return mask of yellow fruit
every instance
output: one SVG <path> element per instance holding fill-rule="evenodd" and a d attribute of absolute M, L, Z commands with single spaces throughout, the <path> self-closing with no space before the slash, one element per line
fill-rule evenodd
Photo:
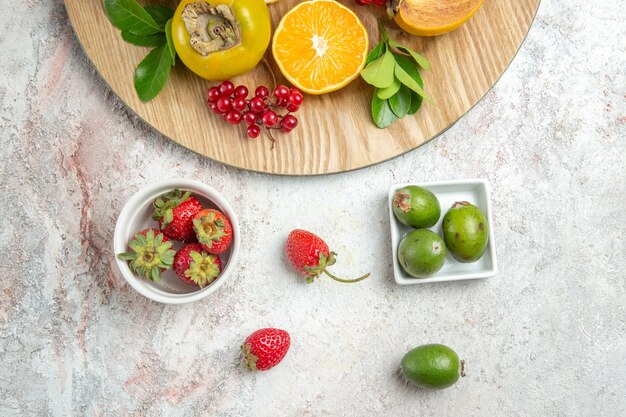
<path fill-rule="evenodd" d="M 353 11 L 333 0 L 314 0 L 300 3 L 284 15 L 275 31 L 272 46 L 273 55 L 278 66 L 283 74 L 293 85 L 310 94 L 322 94 L 340 89 L 357 77 L 364 66 L 368 50 L 368 37 L 365 27 Z"/>
<path fill-rule="evenodd" d="M 483 4 L 483 0 L 401 0 L 396 12 L 394 20 L 402 29 L 411 34 L 419 36 L 435 36 L 449 32 L 459 27 L 467 21 Z"/>

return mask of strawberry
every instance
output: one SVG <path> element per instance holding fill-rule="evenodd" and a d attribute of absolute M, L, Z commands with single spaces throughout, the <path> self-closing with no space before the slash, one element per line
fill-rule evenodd
<path fill-rule="evenodd" d="M 288 237 L 286 247 L 286 253 L 293 266 L 301 273 L 307 276 L 307 283 L 312 283 L 314 279 L 319 276 L 322 272 L 334 280 L 341 282 L 348 283 L 357 282 L 366 278 L 371 274 L 368 273 L 356 279 L 348 280 L 339 278 L 330 273 L 326 268 L 335 264 L 337 254 L 330 251 L 328 245 L 318 236 L 310 232 L 300 229 L 296 229 L 291 232 Z"/>
<path fill-rule="evenodd" d="M 195 233 L 193 229 L 192 218 L 198 211 L 202 210 L 202 206 L 200 202 L 188 192 L 183 193 L 178 188 L 156 199 L 153 204 L 154 208 L 154 212 L 152 218 L 159 223 L 159 227 L 164 234 L 171 239 L 184 242 L 190 242 L 195 240 Z"/>
<path fill-rule="evenodd" d="M 212 209 L 205 209 L 196 213 L 193 218 L 193 227 L 198 241 L 207 252 L 214 254 L 219 254 L 224 252 L 230 244 L 232 239 L 232 226 L 229 220 L 220 211 Z"/>
<path fill-rule="evenodd" d="M 241 348 L 245 365 L 250 369 L 264 371 L 270 369 L 280 363 L 286 354 L 290 346 L 290 335 L 284 330 L 273 328 L 264 328 L 256 331 L 247 337 Z"/>
<path fill-rule="evenodd" d="M 211 283 L 222 273 L 222 263 L 219 256 L 207 253 L 198 243 L 191 243 L 186 245 L 176 253 L 173 263 L 174 265 L 174 270 L 180 279 L 185 283 L 189 285 L 197 285 L 202 288 Z"/>
<path fill-rule="evenodd" d="M 172 267 L 175 251 L 172 247 L 172 243 L 161 231 L 151 228 L 140 231 L 128 242 L 129 251 L 117 255 L 119 259 L 130 261 L 129 268 L 135 273 L 155 282 L 160 280 L 161 273 Z"/>

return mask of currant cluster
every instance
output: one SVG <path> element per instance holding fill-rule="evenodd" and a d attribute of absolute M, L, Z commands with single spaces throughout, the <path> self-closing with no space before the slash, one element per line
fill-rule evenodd
<path fill-rule="evenodd" d="M 383 7 L 387 5 L 388 0 L 356 0 L 356 3 L 360 5 L 366 5 L 373 4 L 379 7 Z"/>
<path fill-rule="evenodd" d="M 272 93 L 265 85 L 257 87 L 252 98 L 248 99 L 249 91 L 247 87 L 243 85 L 236 86 L 230 81 L 224 81 L 218 86 L 208 89 L 207 105 L 211 111 L 222 116 L 224 120 L 234 125 L 239 124 L 243 121 L 247 126 L 247 136 L 254 139 L 260 135 L 262 127 L 279 130 L 286 133 L 294 129 L 298 124 L 298 120 L 292 113 L 296 112 L 302 104 L 304 99 L 299 89 L 295 88 L 289 88 L 283 85 L 277 86 Z"/>

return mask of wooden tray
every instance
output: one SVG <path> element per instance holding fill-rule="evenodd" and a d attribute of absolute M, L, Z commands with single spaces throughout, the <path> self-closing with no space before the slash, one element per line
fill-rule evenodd
<path fill-rule="evenodd" d="M 301 124 L 289 134 L 276 133 L 277 142 L 273 150 L 270 140 L 246 138 L 243 126 L 231 126 L 205 108 L 206 90 L 213 84 L 196 76 L 178 61 L 166 86 L 159 96 L 147 104 L 140 101 L 133 88 L 133 71 L 149 50 L 128 44 L 121 39 L 119 30 L 111 25 L 105 13 L 102 0 L 64 0 L 75 31 L 84 49 L 96 68 L 115 93 L 140 117 L 160 132 L 180 144 L 202 155 L 235 167 L 274 174 L 307 175 L 341 172 L 365 167 L 394 157 L 420 146 L 448 128 L 484 96 L 505 70 L 517 52 L 532 22 L 540 0 L 486 0 L 483 6 L 467 24 L 452 33 L 434 38 L 419 38 L 405 34 L 392 21 L 388 25 L 390 36 L 424 54 L 431 61 L 431 69 L 423 72 L 426 90 L 438 105 L 424 104 L 417 114 L 397 121 L 388 129 L 377 129 L 371 120 L 370 107 L 372 88 L 359 78 L 342 90 L 322 96 L 306 96 L 304 105 L 297 114 Z M 385 15 L 383 9 L 372 6 L 358 6 L 354 0 L 344 0 L 356 12 L 369 30 L 372 48 L 378 41 L 377 17 Z M 255 70 L 233 81 L 253 87 L 272 84 L 271 74 L 266 66 L 260 64 Z M 283 14 L 299 1 L 281 0 L 269 6 L 275 27 Z M 280 82 L 285 82 L 268 51 L 266 56 Z M 163 4 L 175 7 L 176 1 L 147 0 L 143 4 Z"/>

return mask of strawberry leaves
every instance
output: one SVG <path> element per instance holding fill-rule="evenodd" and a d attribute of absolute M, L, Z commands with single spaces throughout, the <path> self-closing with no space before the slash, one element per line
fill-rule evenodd
<path fill-rule="evenodd" d="M 146 229 L 138 233 L 128 242 L 129 251 L 117 255 L 119 259 L 129 262 L 129 267 L 133 272 L 150 280 L 157 282 L 160 280 L 161 271 L 172 268 L 175 252 L 171 242 L 161 233 L 152 229 Z"/>
<path fill-rule="evenodd" d="M 122 39 L 134 45 L 154 48 L 139 64 L 136 70 L 134 78 L 135 89 L 140 99 L 144 102 L 152 100 L 161 91 L 168 80 L 171 68 L 175 64 L 176 54 L 171 33 L 171 24 L 174 11 L 168 7 L 154 5 L 142 7 L 134 0 L 104 0 L 104 6 L 111 23 L 120 30 Z"/>
<path fill-rule="evenodd" d="M 433 103 L 424 90 L 424 82 L 420 75 L 418 66 L 424 69 L 430 68 L 430 64 L 424 57 L 407 47 L 389 38 L 382 22 L 379 18 L 380 35 L 381 39 L 368 55 L 365 68 L 361 72 L 362 78 L 369 84 L 375 87 L 371 109 L 373 122 L 380 128 L 386 128 L 399 118 L 415 114 L 420 107 L 424 99 Z"/>
<path fill-rule="evenodd" d="M 192 193 L 188 191 L 184 193 L 180 189 L 176 189 L 156 199 L 153 203 L 154 211 L 152 216 L 153 220 L 158 221 L 162 220 L 162 224 L 161 227 L 164 228 L 173 221 L 173 209 L 180 205 L 183 202 L 189 199 Z"/>

